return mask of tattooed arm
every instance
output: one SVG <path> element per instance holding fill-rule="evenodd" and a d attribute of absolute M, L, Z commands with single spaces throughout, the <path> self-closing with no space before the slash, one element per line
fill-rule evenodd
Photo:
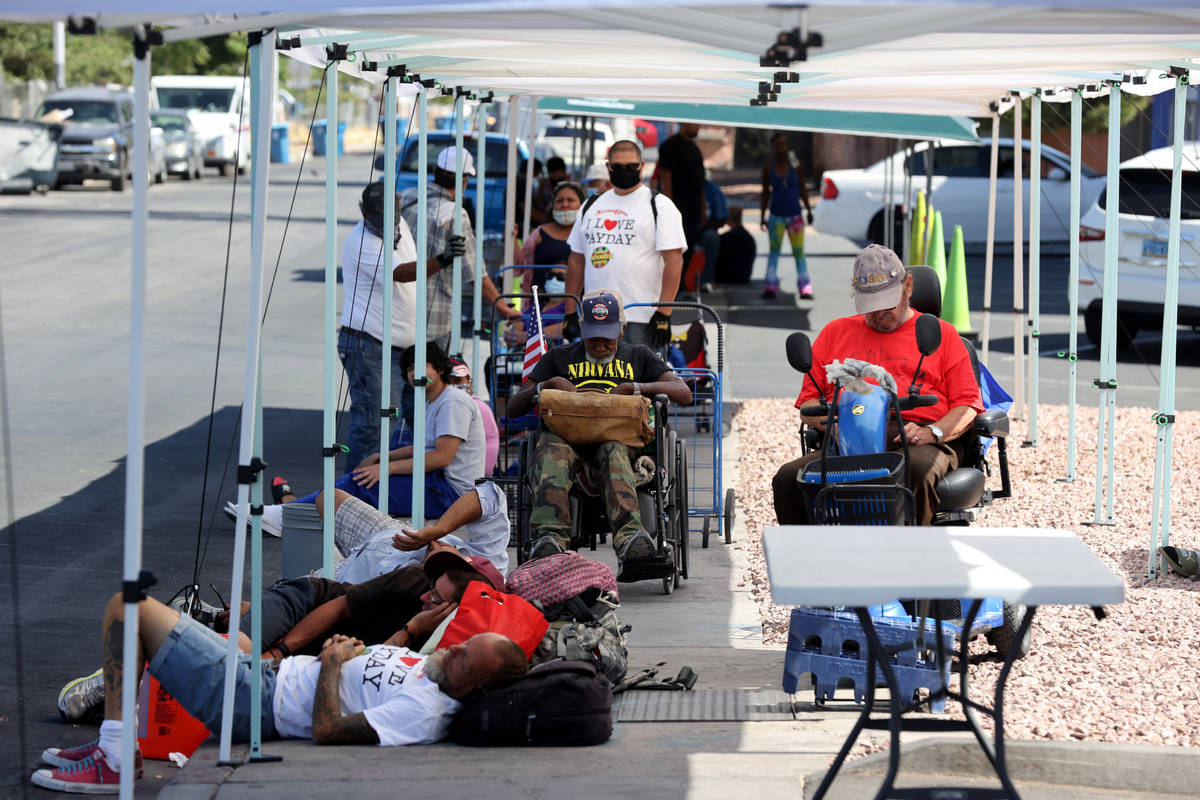
<path fill-rule="evenodd" d="M 325 642 L 320 657 L 321 665 L 315 690 L 312 723 L 314 744 L 377 744 L 379 740 L 377 732 L 373 729 L 362 712 L 347 716 L 342 714 L 339 697 L 341 665 L 363 652 L 365 647 L 360 640 L 340 635 L 335 635 Z"/>

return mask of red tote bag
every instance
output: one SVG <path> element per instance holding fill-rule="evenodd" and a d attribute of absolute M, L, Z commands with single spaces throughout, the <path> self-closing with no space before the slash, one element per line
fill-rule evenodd
<path fill-rule="evenodd" d="M 500 592 L 480 581 L 472 581 L 468 585 L 458 606 L 456 614 L 437 645 L 438 650 L 463 642 L 478 633 L 493 632 L 503 634 L 518 644 L 529 658 L 539 645 L 549 626 L 541 611 L 518 595 Z"/>

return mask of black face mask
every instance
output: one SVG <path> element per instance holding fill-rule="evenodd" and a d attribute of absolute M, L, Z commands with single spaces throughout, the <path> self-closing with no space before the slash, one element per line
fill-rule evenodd
<path fill-rule="evenodd" d="M 610 181 L 615 188 L 622 189 L 630 189 L 637 185 L 640 181 L 640 175 L 641 163 L 629 163 L 627 164 L 610 164 L 609 169 Z"/>

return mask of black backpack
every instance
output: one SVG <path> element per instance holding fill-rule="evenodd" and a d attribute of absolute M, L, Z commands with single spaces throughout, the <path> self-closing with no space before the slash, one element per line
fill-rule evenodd
<path fill-rule="evenodd" d="M 613 702 L 612 685 L 589 661 L 553 660 L 531 668 L 525 677 L 509 687 L 484 693 L 466 702 L 451 723 L 449 738 L 458 744 L 474 746 L 576 746 L 600 744 L 611 738 L 613 724 L 611 708 Z"/>

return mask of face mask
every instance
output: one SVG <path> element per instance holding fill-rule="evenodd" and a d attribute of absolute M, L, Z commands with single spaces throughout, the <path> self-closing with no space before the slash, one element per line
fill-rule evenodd
<path fill-rule="evenodd" d="M 588 189 L 587 195 L 589 198 L 599 194 L 599 190 L 593 187 Z"/>
<path fill-rule="evenodd" d="M 563 226 L 573 225 L 576 220 L 578 209 L 562 210 L 552 210 L 552 216 L 555 222 Z"/>
<path fill-rule="evenodd" d="M 549 277 L 544 283 L 545 291 L 549 294 L 560 294 L 565 293 L 565 280 L 561 278 Z"/>
<path fill-rule="evenodd" d="M 640 164 L 636 163 L 630 164 L 612 164 L 609 166 L 610 180 L 614 187 L 620 189 L 630 189 L 637 185 L 640 181 Z"/>

